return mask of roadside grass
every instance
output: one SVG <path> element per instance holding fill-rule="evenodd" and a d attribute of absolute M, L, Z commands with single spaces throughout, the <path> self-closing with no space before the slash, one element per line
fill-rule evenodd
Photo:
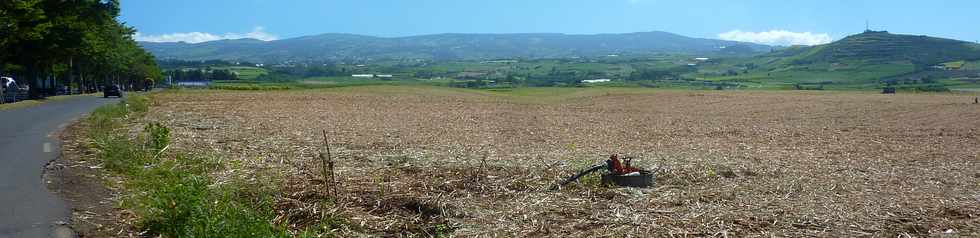
<path fill-rule="evenodd" d="M 29 107 L 39 105 L 43 103 L 43 101 L 37 100 L 24 100 L 26 101 L 21 101 L 13 103 L 8 103 L 0 104 L 0 110 L 7 110 L 21 108 Z"/>
<path fill-rule="evenodd" d="M 54 96 L 41 100 L 26 100 L 12 103 L 8 103 L 0 104 L 0 110 L 7 110 L 12 109 L 29 107 L 39 105 L 44 103 L 49 102 L 57 101 L 71 98 L 81 96 L 96 95 L 94 94 L 81 94 L 77 95 L 70 95 Z"/>
<path fill-rule="evenodd" d="M 127 191 L 120 206 L 135 212 L 139 218 L 137 227 L 153 237 L 293 237 L 289 230 L 272 222 L 276 215 L 273 206 L 276 190 L 271 186 L 254 186 L 239 181 L 217 184 L 208 175 L 223 168 L 216 158 L 194 156 L 169 151 L 170 130 L 161 124 L 151 123 L 133 139 L 127 132 L 127 122 L 132 118 L 140 116 L 148 110 L 149 102 L 147 96 L 133 94 L 118 104 L 104 106 L 95 110 L 88 119 L 87 134 L 97 152 L 96 157 L 102 161 L 106 169 L 124 178 L 123 188 Z M 330 235 L 329 231 L 311 230 L 299 232 L 298 237 L 319 237 Z M 330 227 L 329 223 L 320 227 Z"/>

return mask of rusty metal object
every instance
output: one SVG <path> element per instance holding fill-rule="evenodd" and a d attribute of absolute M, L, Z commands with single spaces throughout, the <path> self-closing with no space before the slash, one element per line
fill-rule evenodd
<path fill-rule="evenodd" d="M 652 186 L 654 182 L 654 174 L 650 171 L 645 170 L 632 166 L 632 158 L 628 157 L 620 159 L 618 154 L 614 154 L 606 161 L 605 165 L 597 165 L 590 168 L 586 169 L 551 187 L 551 190 L 557 190 L 570 183 L 576 181 L 580 178 L 604 169 L 606 170 L 601 179 L 603 184 L 606 184 L 629 187 L 636 187 L 643 188 Z"/>
<path fill-rule="evenodd" d="M 630 174 L 624 175 L 605 174 L 601 176 L 601 180 L 603 184 L 608 184 L 626 187 L 646 188 L 653 186 L 654 182 L 654 174 L 649 171 L 641 171 Z"/>

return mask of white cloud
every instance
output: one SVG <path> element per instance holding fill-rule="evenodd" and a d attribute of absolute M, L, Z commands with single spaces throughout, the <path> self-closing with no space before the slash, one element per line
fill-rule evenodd
<path fill-rule="evenodd" d="M 243 33 L 226 33 L 222 35 L 217 35 L 204 32 L 194 32 L 176 33 L 157 35 L 143 35 L 138 32 L 133 36 L 137 41 L 156 42 L 177 42 L 198 43 L 217 40 L 238 39 L 251 38 L 266 41 L 276 40 L 279 39 L 276 35 L 266 32 L 264 27 L 259 26 L 254 28 L 251 32 Z"/>
<path fill-rule="evenodd" d="M 815 45 L 824 44 L 832 42 L 832 38 L 828 34 L 822 33 L 800 32 L 794 32 L 783 30 L 773 30 L 765 32 L 746 32 L 737 30 L 727 32 L 718 34 L 719 38 L 724 40 L 748 42 L 772 45 L 779 45 L 783 46 L 794 45 Z"/>

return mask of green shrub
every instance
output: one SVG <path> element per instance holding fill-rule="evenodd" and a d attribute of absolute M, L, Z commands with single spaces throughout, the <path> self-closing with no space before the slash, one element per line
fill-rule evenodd
<path fill-rule="evenodd" d="M 134 173 L 150 162 L 151 156 L 141 150 L 130 141 L 118 136 L 106 136 L 99 138 L 93 138 L 94 145 L 98 152 L 97 155 L 102 161 L 106 168 L 113 172 L 130 175 Z"/>
<path fill-rule="evenodd" d="M 155 154 L 159 154 L 170 145 L 170 129 L 158 123 L 150 123 L 145 127 L 144 132 L 148 136 L 146 143 L 147 147 Z"/>
<path fill-rule="evenodd" d="M 130 203 L 141 217 L 140 226 L 151 234 L 169 237 L 275 237 L 285 234 L 284 230 L 270 223 L 274 216 L 268 203 L 241 202 L 234 185 L 215 186 L 206 173 L 216 168 L 205 160 L 185 157 L 179 157 L 175 159 L 162 162 L 145 170 L 127 186 L 133 190 L 142 192 L 130 198 Z"/>
<path fill-rule="evenodd" d="M 143 113 L 147 111 L 149 106 L 149 98 L 145 96 L 141 95 L 132 95 L 124 99 L 122 103 L 126 105 L 127 110 L 131 112 Z"/>
<path fill-rule="evenodd" d="M 130 199 L 132 205 L 141 217 L 140 226 L 152 234 L 164 235 L 168 237 L 180 237 L 189 226 L 191 218 L 200 208 L 206 197 L 208 181 L 202 176 L 179 171 L 171 161 L 151 168 L 140 174 L 140 179 L 133 179 L 127 187 L 140 193 Z"/>
<path fill-rule="evenodd" d="M 97 157 L 102 160 L 108 170 L 118 173 L 129 174 L 147 164 L 151 158 L 150 153 L 141 150 L 138 146 L 133 144 L 126 136 L 128 134 L 121 130 L 123 124 L 121 120 L 130 114 L 130 110 L 135 109 L 146 111 L 146 97 L 135 95 L 130 97 L 118 104 L 106 105 L 95 110 L 88 119 L 89 125 L 88 133 L 93 145 L 97 151 Z"/>

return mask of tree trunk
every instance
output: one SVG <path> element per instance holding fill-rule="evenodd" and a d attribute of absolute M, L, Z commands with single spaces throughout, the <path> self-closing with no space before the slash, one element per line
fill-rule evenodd
<path fill-rule="evenodd" d="M 49 74 L 49 79 L 48 77 L 49 82 L 47 91 L 49 96 L 53 96 L 57 95 L 57 76 L 52 70 Z"/>
<path fill-rule="evenodd" d="M 75 73 L 73 62 L 73 57 L 69 57 L 69 61 L 68 78 L 68 82 L 66 86 L 67 90 L 66 94 L 70 95 L 71 93 L 72 95 L 72 85 L 74 82 L 74 71 Z"/>
<path fill-rule="evenodd" d="M 26 67 L 26 80 L 28 84 L 29 89 L 28 94 L 30 99 L 37 99 L 41 98 L 38 89 L 38 74 L 35 65 L 31 65 Z"/>

